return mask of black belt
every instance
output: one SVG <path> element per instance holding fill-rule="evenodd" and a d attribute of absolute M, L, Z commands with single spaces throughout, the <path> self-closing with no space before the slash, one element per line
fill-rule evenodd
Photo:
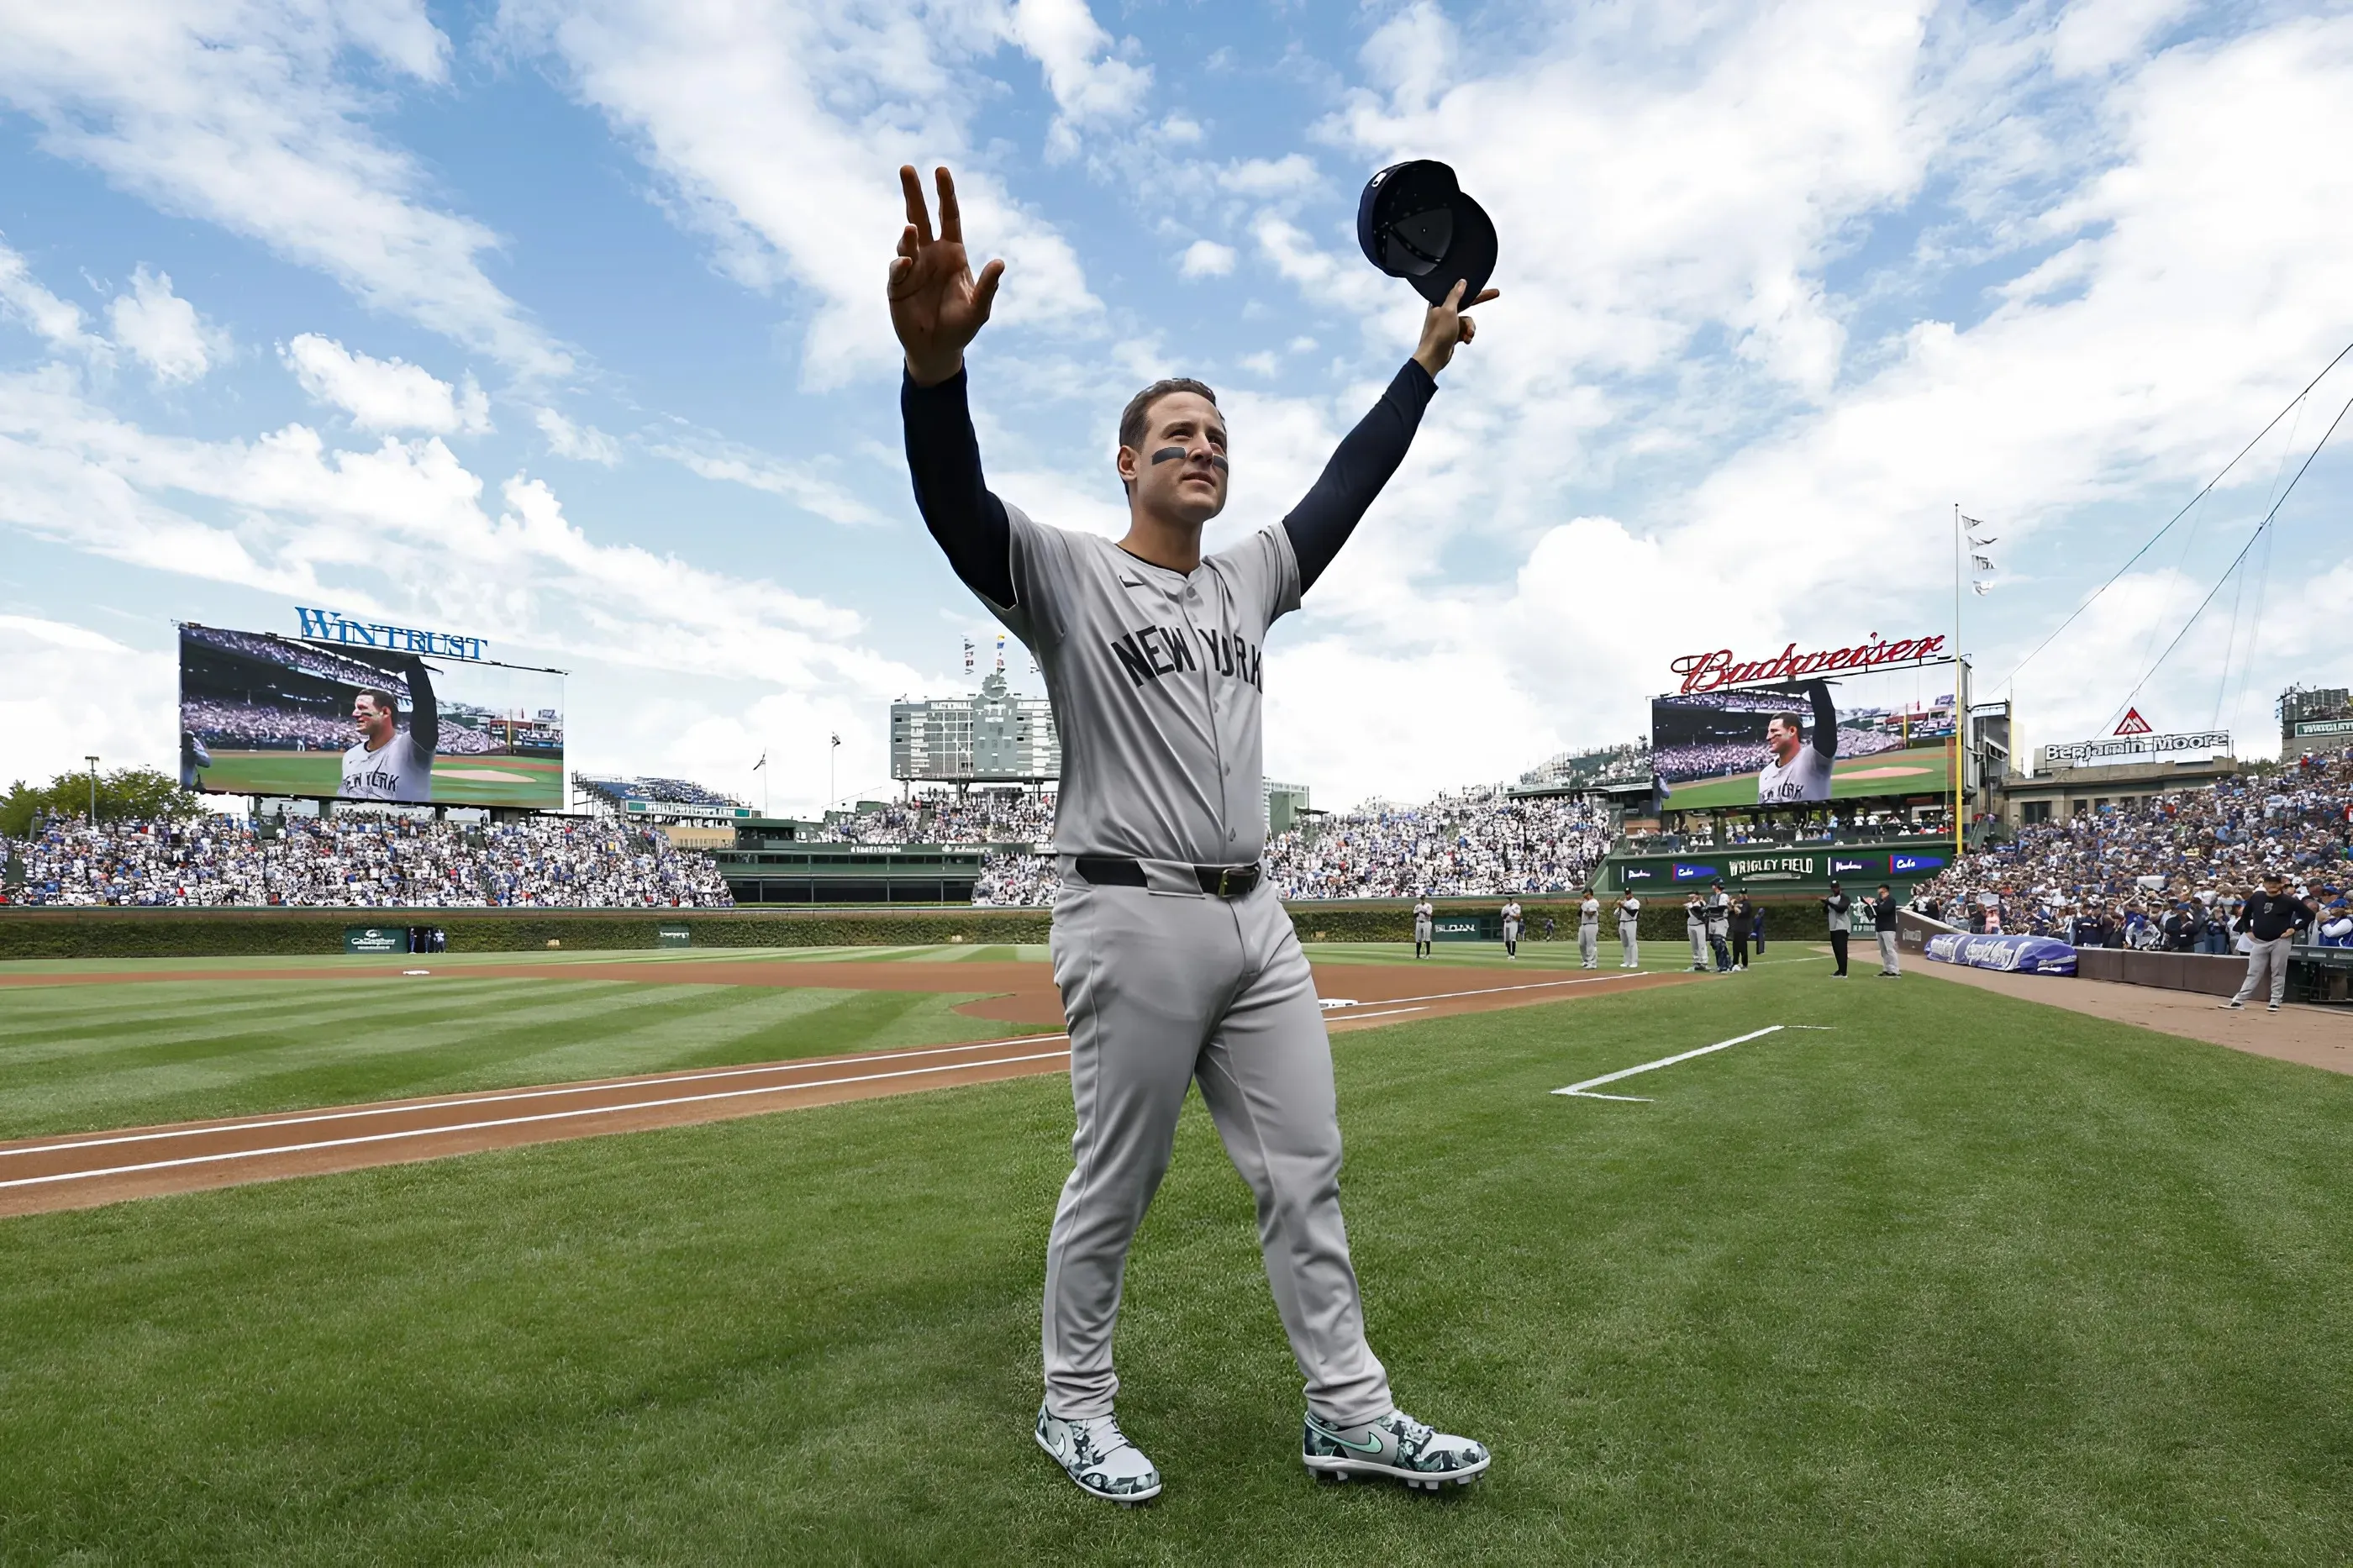
<path fill-rule="evenodd" d="M 1202 893 L 1229 898 L 1239 898 L 1251 892 L 1261 879 L 1261 868 L 1256 863 L 1233 867 L 1191 866 Z M 1090 884 L 1137 887 L 1147 886 L 1146 871 L 1139 862 L 1130 858 L 1082 856 L 1075 858 L 1075 867 L 1080 877 Z"/>

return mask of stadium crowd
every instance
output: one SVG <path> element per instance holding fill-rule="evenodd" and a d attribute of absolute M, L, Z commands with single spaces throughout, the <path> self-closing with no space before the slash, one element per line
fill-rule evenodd
<path fill-rule="evenodd" d="M 1051 837 L 1053 798 L 1042 795 L 973 793 L 960 800 L 950 794 L 918 795 L 904 803 L 887 803 L 850 814 L 834 814 L 827 823 L 828 841 L 863 844 L 1038 844 Z"/>
<path fill-rule="evenodd" d="M 1440 795 L 1427 804 L 1410 806 L 1375 803 L 1271 837 L 1261 860 L 1285 899 L 1343 899 L 1466 896 L 1571 891 L 1582 887 L 1609 848 L 1611 833 L 1607 807 L 1568 797 L 1513 797 L 1497 785 Z M 988 857 L 974 897 L 976 904 L 1044 905 L 1057 879 L 1050 856 L 1008 854 Z"/>
<path fill-rule="evenodd" d="M 2232 949 L 2232 915 L 2270 871 L 2278 870 L 2297 896 L 2310 900 L 2320 913 L 2302 941 L 2353 942 L 2347 895 L 2353 890 L 2353 751 L 2302 756 L 2273 774 L 2249 774 L 2214 787 L 2159 795 L 2135 810 L 2115 806 L 2067 819 L 2025 825 L 2007 842 L 1990 845 L 1922 888 L 1915 897 L 1952 923 L 1975 930 L 2052 935 L 2081 945 L 2229 952 Z"/>
<path fill-rule="evenodd" d="M 389 908 L 589 907 L 731 907 L 727 886 L 710 856 L 676 848 L 658 831 L 619 824 L 558 819 L 477 826 L 348 809 L 331 818 L 285 817 L 261 821 L 217 816 L 177 821 L 129 820 L 91 826 L 79 818 L 38 825 L 26 842 L 0 841 L 0 858 L 16 858 L 22 868 L 21 901 L 28 905 L 247 906 Z"/>

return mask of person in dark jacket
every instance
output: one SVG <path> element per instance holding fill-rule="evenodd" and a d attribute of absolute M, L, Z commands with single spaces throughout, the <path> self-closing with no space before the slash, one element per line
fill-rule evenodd
<path fill-rule="evenodd" d="M 1733 968 L 1739 971 L 1746 971 L 1749 963 L 1749 943 L 1756 910 L 1750 900 L 1745 893 L 1735 899 L 1732 908 L 1730 922 Z"/>
<path fill-rule="evenodd" d="M 2278 1013 L 2284 999 L 2289 953 L 2297 927 L 2309 924 L 2316 912 L 2309 900 L 2288 894 L 2283 875 L 2274 870 L 2264 873 L 2262 890 L 2247 900 L 2235 929 L 2248 937 L 2252 944 L 2245 978 L 2238 993 L 2221 1006 L 2227 1009 L 2240 1009 L 2255 994 L 2259 985 L 2267 980 L 2269 989 L 2268 1012 Z"/>
<path fill-rule="evenodd" d="M 1882 963 L 1878 977 L 1900 977 L 1901 973 L 1898 953 L 1898 921 L 1897 908 L 1889 885 L 1882 884 L 1877 888 L 1877 896 L 1871 905 L 1875 936 Z"/>
<path fill-rule="evenodd" d="M 1838 880 L 1834 879 L 1830 883 L 1830 894 L 1820 900 L 1826 916 L 1829 936 L 1836 965 L 1833 977 L 1848 978 L 1848 947 L 1851 931 L 1850 920 L 1851 901 L 1843 892 Z"/>

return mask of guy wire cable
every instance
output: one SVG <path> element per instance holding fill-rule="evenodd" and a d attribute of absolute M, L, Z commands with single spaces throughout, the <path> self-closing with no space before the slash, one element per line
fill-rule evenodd
<path fill-rule="evenodd" d="M 2096 590 L 2013 668 L 2001 685 L 2005 685 L 2099 598 L 2232 470 L 2243 458 L 2324 379 L 2353 349 L 2353 342 L 2348 343 L 2196 494 Z"/>
<path fill-rule="evenodd" d="M 2348 399 L 2278 499 L 2244 546 L 2166 649 L 2138 680 L 2109 721 L 2128 709 L 2145 685 L 2176 648 L 2258 542 L 2264 539 L 2278 513 L 2348 412 L 2353 412 L 2353 397 Z"/>

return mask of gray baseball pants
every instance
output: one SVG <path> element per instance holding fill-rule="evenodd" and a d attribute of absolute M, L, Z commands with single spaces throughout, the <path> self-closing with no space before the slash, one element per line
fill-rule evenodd
<path fill-rule="evenodd" d="M 1588 969 L 1598 968 L 1599 928 L 1598 924 L 1580 924 L 1578 935 L 1578 944 L 1582 967 Z"/>
<path fill-rule="evenodd" d="M 1875 931 L 1883 973 L 1900 974 L 1898 932 L 1891 931 Z"/>
<path fill-rule="evenodd" d="M 1706 967 L 1710 959 L 1704 925 L 1687 923 L 1687 930 L 1690 939 L 1694 968 Z"/>
<path fill-rule="evenodd" d="M 2269 990 L 2268 1002 L 2276 1005 L 2284 1000 L 2293 931 L 2269 942 L 2251 938 L 2252 950 L 2249 954 L 2245 977 L 2233 1000 L 2243 1003 L 2254 998 L 2264 979 L 2268 978 Z"/>
<path fill-rule="evenodd" d="M 1621 921 L 1619 927 L 1619 932 L 1622 952 L 1622 963 L 1628 967 L 1635 967 L 1639 963 L 1638 926 L 1636 922 Z"/>
<path fill-rule="evenodd" d="M 1307 963 L 1271 881 L 1237 900 L 1158 889 L 1099 886 L 1065 879 L 1054 900 L 1050 952 L 1071 1032 L 1072 1089 L 1077 1116 L 1072 1171 L 1063 1188 L 1050 1236 L 1041 1325 L 1047 1408 L 1056 1416 L 1076 1420 L 1111 1414 L 1119 1384 L 1113 1366 L 1113 1340 L 1128 1248 L 1170 1161 L 1176 1126 L 1189 1084 L 1197 1082 L 1230 1159 L 1254 1194 L 1267 1277 L 1315 1415 L 1338 1426 L 1363 1426 L 1394 1408 L 1385 1368 L 1370 1351 L 1338 1199 L 1341 1144 L 1329 1041 Z"/>

